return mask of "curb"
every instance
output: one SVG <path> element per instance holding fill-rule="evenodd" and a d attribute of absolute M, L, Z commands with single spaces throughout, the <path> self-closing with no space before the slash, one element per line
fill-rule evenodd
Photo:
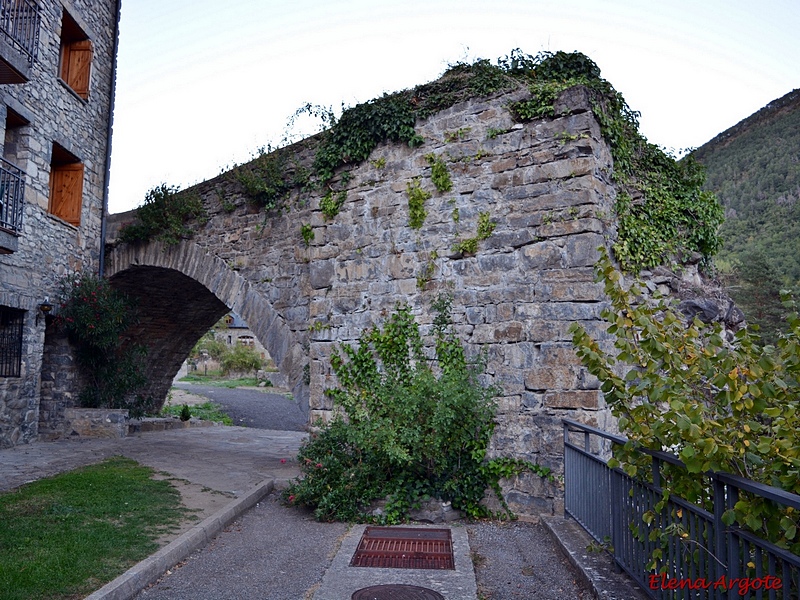
<path fill-rule="evenodd" d="M 620 571 L 610 556 L 605 552 L 588 552 L 587 548 L 593 540 L 574 519 L 555 516 L 542 516 L 541 521 L 576 572 L 598 600 L 650 600 L 650 596 L 625 573 Z"/>
<path fill-rule="evenodd" d="M 98 590 L 85 598 L 85 600 L 130 600 L 147 586 L 153 583 L 167 571 L 196 550 L 204 546 L 232 522 L 273 490 L 274 486 L 273 480 L 265 480 L 251 489 L 162 548 Z"/>

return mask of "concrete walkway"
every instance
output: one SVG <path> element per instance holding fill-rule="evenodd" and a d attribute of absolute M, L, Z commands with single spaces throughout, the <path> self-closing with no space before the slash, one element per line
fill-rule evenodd
<path fill-rule="evenodd" d="M 403 583 L 439 590 L 449 600 L 475 600 L 479 594 L 470 553 L 503 557 L 494 561 L 494 581 L 483 576 L 495 590 L 514 580 L 515 592 L 486 594 L 493 600 L 532 597 L 528 593 L 535 589 L 537 598 L 613 598 L 629 600 L 640 597 L 626 578 L 603 566 L 581 569 L 580 561 L 589 539 L 574 529 L 565 540 L 556 545 L 547 533 L 548 528 L 558 540 L 558 530 L 570 525 L 562 519 L 549 519 L 546 528 L 530 529 L 530 543 L 546 556 L 534 585 L 534 577 L 519 577 L 520 568 L 511 552 L 503 553 L 503 535 L 493 537 L 489 547 L 473 546 L 472 527 L 456 524 L 452 527 L 457 567 L 456 572 L 355 568 L 348 565 L 363 526 L 317 523 L 310 513 L 281 505 L 273 493 L 274 485 L 300 475 L 294 458 L 306 434 L 299 432 L 216 426 L 147 433 L 121 439 L 77 440 L 30 444 L 0 451 L 0 491 L 121 454 L 151 467 L 177 484 L 188 507 L 197 510 L 203 520 L 198 524 L 188 522 L 163 549 L 90 596 L 89 600 L 178 599 L 269 598 L 279 600 L 347 600 L 356 589 L 378 584 Z M 174 573 L 149 591 L 140 592 L 168 572 Z M 185 565 L 174 572 L 176 564 Z"/>

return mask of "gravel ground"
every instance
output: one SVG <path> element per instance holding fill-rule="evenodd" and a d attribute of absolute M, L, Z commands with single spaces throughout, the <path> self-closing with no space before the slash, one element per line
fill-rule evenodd
<path fill-rule="evenodd" d="M 476 571 L 476 577 L 481 600 L 565 600 L 591 600 L 594 596 L 576 577 L 543 525 L 516 521 L 512 522 L 481 522 L 468 525 L 469 539 Z"/>
<path fill-rule="evenodd" d="M 344 523 L 317 523 L 309 511 L 283 506 L 273 494 L 249 511 L 207 546 L 189 557 L 155 584 L 138 595 L 135 600 L 306 600 L 311 598 L 338 549 L 342 538 L 350 527 Z M 480 600 L 554 599 L 588 600 L 593 597 L 576 579 L 571 568 L 555 547 L 544 526 L 527 523 L 478 522 L 467 525 L 479 592 Z"/>
<path fill-rule="evenodd" d="M 282 394 L 268 392 L 261 388 L 228 388 L 179 382 L 175 387 L 207 398 L 221 405 L 223 409 L 233 420 L 234 425 L 263 429 L 290 431 L 305 431 L 307 419 L 293 399 Z"/>

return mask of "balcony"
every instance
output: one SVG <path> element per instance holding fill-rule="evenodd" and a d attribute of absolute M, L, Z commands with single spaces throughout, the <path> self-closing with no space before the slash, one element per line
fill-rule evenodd
<path fill-rule="evenodd" d="M 36 59 L 39 39 L 40 19 L 39 7 L 31 0 L 0 0 L 0 84 L 23 83 L 30 79 L 30 68 Z"/>
<path fill-rule="evenodd" d="M 22 226 L 24 189 L 25 181 L 23 172 L 18 168 L 0 157 L 0 254 L 8 254 L 17 250 L 17 239 L 21 232 Z"/>

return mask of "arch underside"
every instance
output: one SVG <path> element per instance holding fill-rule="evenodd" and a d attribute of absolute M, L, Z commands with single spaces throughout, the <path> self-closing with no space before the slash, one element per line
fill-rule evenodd
<path fill-rule="evenodd" d="M 246 321 L 288 382 L 291 390 L 304 413 L 308 413 L 308 388 L 302 378 L 305 354 L 284 320 L 256 288 L 217 257 L 207 254 L 189 240 L 174 247 L 157 242 L 120 246 L 109 253 L 108 274 L 112 285 L 135 300 L 138 310 L 138 323 L 127 332 L 131 342 L 145 345 L 148 349 L 146 360 L 148 383 L 143 395 L 152 397 L 158 406 L 163 405 L 175 376 L 183 362 L 200 337 L 231 309 Z"/>

